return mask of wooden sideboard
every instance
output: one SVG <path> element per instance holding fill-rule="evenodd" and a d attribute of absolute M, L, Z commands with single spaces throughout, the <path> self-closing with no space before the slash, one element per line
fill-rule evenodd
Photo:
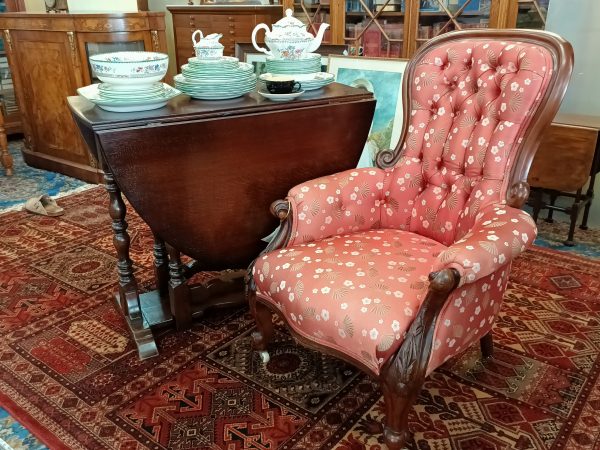
<path fill-rule="evenodd" d="M 559 114 L 555 118 L 551 126 L 544 135 L 530 169 L 528 181 L 532 189 L 530 204 L 534 207 L 533 215 L 536 220 L 542 208 L 548 210 L 547 221 L 552 222 L 554 211 L 564 212 L 570 216 L 570 226 L 565 245 L 570 246 L 574 245 L 574 231 L 582 209 L 584 213 L 580 228 L 587 229 L 587 222 L 594 194 L 595 177 L 600 170 L 600 117 L 574 114 Z M 564 202 L 556 204 L 560 197 L 572 198 L 571 206 L 564 206 Z M 549 202 L 544 199 L 549 198 Z"/>
<path fill-rule="evenodd" d="M 201 5 L 197 6 L 170 6 L 166 8 L 172 13 L 177 60 L 177 67 L 187 63 L 189 57 L 195 56 L 192 41 L 192 33 L 199 28 L 204 35 L 215 33 L 222 33 L 223 37 L 220 42 L 224 45 L 224 54 L 228 56 L 234 56 L 236 42 L 250 42 L 253 29 L 258 23 L 265 23 L 269 25 L 281 19 L 283 14 L 281 5 L 239 6 L 224 6 Z M 261 33 L 260 39 L 264 39 L 264 33 Z"/>
<path fill-rule="evenodd" d="M 65 174 L 89 182 L 97 183 L 102 181 L 102 172 L 96 160 L 89 152 L 79 133 L 68 108 L 66 98 L 76 94 L 76 89 L 95 82 L 87 57 L 92 54 L 121 50 L 148 50 L 166 52 L 164 13 L 148 12 L 119 14 L 48 14 L 8 13 L 0 15 L 0 30 L 2 30 L 16 94 L 22 118 L 22 124 L 25 137 L 24 159 L 28 165 Z"/>

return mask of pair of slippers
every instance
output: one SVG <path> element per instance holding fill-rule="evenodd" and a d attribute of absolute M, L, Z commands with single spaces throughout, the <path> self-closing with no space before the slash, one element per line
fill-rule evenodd
<path fill-rule="evenodd" d="M 32 198 L 28 200 L 25 204 L 24 209 L 30 213 L 53 217 L 58 216 L 64 214 L 64 209 L 59 206 L 56 201 L 47 195 L 41 195 L 41 196 Z"/>

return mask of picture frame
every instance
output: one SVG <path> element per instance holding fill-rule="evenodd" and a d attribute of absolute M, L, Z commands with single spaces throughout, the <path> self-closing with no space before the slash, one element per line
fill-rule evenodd
<path fill-rule="evenodd" d="M 376 58 L 329 55 L 328 72 L 334 74 L 337 82 L 355 87 L 362 87 L 372 92 L 377 101 L 371 129 L 357 167 L 374 167 L 378 153 L 383 150 L 394 149 L 398 144 L 402 130 L 403 120 L 402 87 L 404 74 L 408 63 L 408 59 L 390 58 Z"/>
<path fill-rule="evenodd" d="M 253 64 L 257 76 L 265 72 L 265 64 L 267 56 L 264 53 L 256 51 L 252 43 L 241 42 L 243 43 L 235 43 L 235 56 L 241 61 Z M 342 55 L 347 48 L 347 46 L 345 45 L 324 44 L 319 47 L 318 52 L 321 56 L 321 70 L 326 72 L 328 65 L 328 55 L 333 54 Z"/>

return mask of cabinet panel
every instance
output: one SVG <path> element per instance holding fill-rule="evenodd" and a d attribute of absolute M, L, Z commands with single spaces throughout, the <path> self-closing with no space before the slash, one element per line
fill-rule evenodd
<path fill-rule="evenodd" d="M 45 33 L 20 31 L 14 33 L 13 44 L 15 56 L 14 60 L 19 66 L 19 74 L 25 103 L 22 107 L 34 137 L 33 151 L 61 158 L 67 158 L 77 163 L 89 164 L 88 154 L 70 114 L 66 101 L 66 96 L 75 95 L 78 83 L 73 60 L 77 57 L 66 32 L 49 32 Z"/>
<path fill-rule="evenodd" d="M 6 51 L 13 76 L 16 96 L 22 112 L 22 124 L 25 135 L 25 148 L 23 152 L 25 162 L 32 166 L 57 172 L 89 182 L 102 182 L 102 172 L 98 168 L 97 161 L 88 151 L 75 125 L 66 101 L 68 96 L 77 95 L 76 89 L 94 82 L 87 57 L 92 54 L 123 50 L 141 50 L 166 52 L 166 41 L 164 31 L 164 13 L 152 12 L 124 14 L 55 14 L 13 13 L 0 14 L 0 27 L 7 42 Z"/>

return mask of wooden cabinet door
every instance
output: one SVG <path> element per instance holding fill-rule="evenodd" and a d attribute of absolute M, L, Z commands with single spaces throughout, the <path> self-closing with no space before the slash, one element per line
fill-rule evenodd
<path fill-rule="evenodd" d="M 18 78 L 17 87 L 20 91 L 22 113 L 26 116 L 29 132 L 33 133 L 30 150 L 48 155 L 60 160 L 65 160 L 86 165 L 90 162 L 88 153 L 69 111 L 66 100 L 68 96 L 77 95 L 76 88 L 81 82 L 78 65 L 78 58 L 74 37 L 65 32 L 12 31 L 13 62 L 18 68 Z"/>

